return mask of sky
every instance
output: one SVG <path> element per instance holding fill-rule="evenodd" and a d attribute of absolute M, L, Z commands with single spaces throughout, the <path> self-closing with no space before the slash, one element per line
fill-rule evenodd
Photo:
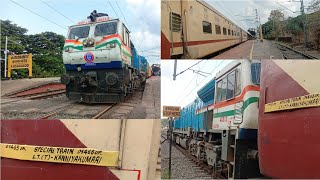
<path fill-rule="evenodd" d="M 207 83 L 214 78 L 217 72 L 233 61 L 231 60 L 203 60 L 197 65 L 191 68 L 192 70 L 188 70 L 181 74 L 177 76 L 175 81 L 173 80 L 174 64 L 174 60 L 162 60 L 161 65 L 161 108 L 163 105 L 172 106 L 179 106 L 183 107 L 187 105 L 193 101 L 197 96 L 197 91 L 201 88 Z M 177 74 L 188 68 L 201 60 L 177 60 Z M 203 75 L 205 74 L 206 77 L 193 72 L 193 70 L 200 71 L 204 72 Z M 210 75 L 206 75 L 206 73 L 210 73 Z"/>
<path fill-rule="evenodd" d="M 76 0 L 78 1 L 70 0 L 1 0 L 0 7 L 1 5 L 0 18 L 2 20 L 10 20 L 14 23 L 29 30 L 27 34 L 35 34 L 47 31 L 51 31 L 66 36 L 68 27 L 87 18 L 93 10 L 97 10 L 97 12 L 107 13 L 110 17 L 119 18 L 126 24 L 132 35 L 132 40 L 142 55 L 146 56 L 150 64 L 159 63 L 160 61 L 160 0 L 108 0 Z M 13 1 L 54 22 L 53 23 L 34 14 L 12 2 Z M 47 3 L 62 14 L 65 16 L 63 16 L 46 5 L 45 3 Z M 118 5 L 121 9 L 121 11 L 119 10 Z M 151 9 L 151 11 L 145 11 Z M 112 6 L 108 3 L 110 2 Z"/>
<path fill-rule="evenodd" d="M 267 22 L 270 15 L 271 10 L 280 10 L 285 14 L 285 18 L 300 16 L 300 10 L 301 2 L 291 2 L 294 0 L 204 0 L 228 18 L 239 26 L 246 30 L 257 27 L 255 20 L 256 14 L 255 10 L 256 8 L 262 24 Z M 311 0 L 304 0 L 304 6 L 306 7 L 310 5 Z M 294 11 L 299 11 L 298 13 L 293 13 L 290 11 L 296 12 Z M 275 3 L 278 2 L 279 4 Z"/>

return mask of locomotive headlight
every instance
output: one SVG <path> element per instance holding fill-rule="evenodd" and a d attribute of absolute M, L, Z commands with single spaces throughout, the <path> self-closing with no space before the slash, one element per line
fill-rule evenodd
<path fill-rule="evenodd" d="M 115 43 L 111 43 L 110 46 L 110 48 L 115 48 L 116 46 L 116 44 Z"/>
<path fill-rule="evenodd" d="M 118 81 L 118 77 L 116 73 L 110 72 L 112 73 L 106 73 L 105 79 L 108 85 L 115 85 Z"/>
<path fill-rule="evenodd" d="M 82 70 L 80 66 L 78 66 L 77 69 L 79 71 L 81 71 Z"/>
<path fill-rule="evenodd" d="M 69 46 L 68 48 L 65 49 L 65 52 L 69 52 L 70 50 Z"/>
<path fill-rule="evenodd" d="M 92 39 L 89 40 L 89 45 L 92 46 L 93 46 L 94 42 L 94 40 Z"/>
<path fill-rule="evenodd" d="M 86 39 L 83 41 L 83 45 L 86 47 L 88 44 L 87 40 Z"/>

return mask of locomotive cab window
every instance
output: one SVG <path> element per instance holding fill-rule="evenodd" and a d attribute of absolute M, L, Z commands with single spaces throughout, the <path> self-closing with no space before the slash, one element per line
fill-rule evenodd
<path fill-rule="evenodd" d="M 225 76 L 217 82 L 217 88 L 216 99 L 216 103 L 235 98 L 236 95 L 240 94 L 241 89 L 240 88 L 240 80 L 238 70 L 234 70 Z"/>
<path fill-rule="evenodd" d="M 251 75 L 252 83 L 256 85 L 260 85 L 260 80 L 261 64 L 259 63 L 252 63 L 251 66 Z"/>
<path fill-rule="evenodd" d="M 203 31 L 204 33 L 208 33 L 212 34 L 212 27 L 211 23 L 204 21 L 202 23 L 203 27 Z"/>
<path fill-rule="evenodd" d="M 81 26 L 79 27 L 74 27 L 70 29 L 68 39 L 72 39 L 87 38 L 89 34 L 90 28 L 90 26 Z"/>
<path fill-rule="evenodd" d="M 117 30 L 117 22 L 107 22 L 109 23 L 104 23 L 96 25 L 94 35 L 97 36 L 104 36 L 114 34 L 116 34 Z"/>
<path fill-rule="evenodd" d="M 127 29 L 126 29 L 124 25 L 123 26 L 123 34 L 122 32 L 123 36 L 123 43 L 128 46 L 129 46 L 129 41 L 130 43 L 129 37 L 129 33 Z"/>

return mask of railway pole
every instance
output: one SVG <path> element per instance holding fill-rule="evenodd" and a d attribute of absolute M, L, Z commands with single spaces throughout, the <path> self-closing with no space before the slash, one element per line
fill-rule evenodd
<path fill-rule="evenodd" d="M 174 70 L 173 79 L 175 82 L 176 79 L 176 75 L 177 77 L 176 73 L 177 69 L 177 59 L 175 59 L 174 62 Z"/>
<path fill-rule="evenodd" d="M 5 46 L 5 52 L 4 50 L 5 57 L 5 61 L 4 64 L 5 62 L 4 73 L 4 77 L 7 77 L 7 55 L 8 51 L 7 50 L 8 38 L 6 35 Z"/>
<path fill-rule="evenodd" d="M 169 179 L 171 179 L 171 159 L 172 145 L 172 119 L 170 116 L 169 121 L 169 136 L 170 134 L 169 141 Z"/>
<path fill-rule="evenodd" d="M 304 9 L 304 4 L 303 0 L 299 1 L 301 2 L 301 13 L 303 17 L 303 21 L 304 35 L 304 45 L 306 49 L 308 41 L 307 34 L 307 29 L 306 25 L 307 27 L 307 22 L 306 15 Z"/>

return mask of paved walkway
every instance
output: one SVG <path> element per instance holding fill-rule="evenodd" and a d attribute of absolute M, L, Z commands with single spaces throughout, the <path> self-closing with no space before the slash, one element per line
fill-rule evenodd
<path fill-rule="evenodd" d="M 28 89 L 42 85 L 48 84 L 51 83 L 59 83 L 60 81 L 60 77 L 54 77 L 50 78 L 39 78 L 25 79 L 7 80 L 2 80 L 1 83 L 1 96 L 3 96 L 10 93 L 17 92 L 23 90 Z"/>
<path fill-rule="evenodd" d="M 255 40 L 249 40 L 245 42 L 213 58 L 214 59 L 283 59 L 281 51 L 278 49 L 276 47 L 271 41 L 265 40 L 262 42 Z"/>
<path fill-rule="evenodd" d="M 160 77 L 158 76 L 151 76 L 147 81 L 143 95 L 142 101 L 142 105 L 143 105 L 145 109 L 146 115 L 145 119 L 160 119 L 160 103 L 161 87 L 160 89 L 161 84 Z"/>

